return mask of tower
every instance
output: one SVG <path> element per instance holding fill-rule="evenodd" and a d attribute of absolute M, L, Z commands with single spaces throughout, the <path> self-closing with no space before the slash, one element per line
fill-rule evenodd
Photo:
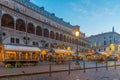
<path fill-rule="evenodd" d="M 114 32 L 114 25 L 112 28 L 112 32 Z"/>

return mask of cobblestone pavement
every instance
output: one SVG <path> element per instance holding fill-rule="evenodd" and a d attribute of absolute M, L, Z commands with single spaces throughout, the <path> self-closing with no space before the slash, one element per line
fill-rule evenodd
<path fill-rule="evenodd" d="M 84 71 L 80 70 L 76 71 L 71 71 L 70 75 L 69 76 L 68 72 L 64 72 L 52 73 L 50 78 L 49 74 L 45 74 L 37 75 L 27 76 L 15 77 L 5 78 L 1 78 L 0 80 L 120 80 L 120 67 L 116 68 L 118 69 L 116 71 L 112 66 L 111 69 L 110 67 L 107 71 L 106 68 L 101 68 L 97 70 L 99 71 L 94 70 L 96 69 L 91 69 L 87 70 L 84 74 Z"/>
<path fill-rule="evenodd" d="M 52 77 L 49 77 L 49 74 L 36 75 L 32 76 L 24 76 L 12 78 L 13 77 L 9 78 L 1 78 L 0 80 L 120 80 L 120 72 L 119 74 L 120 70 L 120 67 L 118 66 L 117 65 L 117 70 L 114 69 L 114 67 L 109 67 L 107 72 L 106 69 L 107 68 L 99 68 L 97 72 L 96 71 L 95 69 L 87 70 L 86 74 L 85 72 L 84 74 L 83 70 L 75 71 L 71 71 L 71 74 L 69 75 L 68 76 L 68 72 L 62 72 L 56 73 L 52 73 Z M 29 66 L 21 68 L 16 68 L 10 69 L 2 67 L 0 67 L 0 76 L 4 75 L 19 74 L 24 74 L 23 71 L 26 73 L 44 72 L 49 72 L 49 64 L 48 66 L 49 62 L 48 64 L 41 64 L 38 66 Z M 62 70 L 66 70 L 67 69 L 68 71 L 68 64 L 63 64 L 65 65 L 52 65 L 52 71 Z M 95 62 L 86 62 L 86 67 L 95 67 Z M 104 66 L 107 64 L 103 63 L 99 63 L 98 66 Z M 74 66 L 75 63 L 73 63 L 75 62 L 71 63 L 71 68 L 74 68 L 75 64 Z M 115 63 L 113 62 L 109 62 L 108 66 L 109 65 L 113 65 Z M 80 62 L 81 67 L 83 67 L 82 63 Z M 116 64 L 120 64 L 119 62 Z"/>
<path fill-rule="evenodd" d="M 23 74 L 23 70 L 25 73 L 29 73 L 42 72 L 49 72 L 49 65 L 50 67 L 49 63 L 47 64 L 43 63 L 45 64 L 41 64 L 38 66 L 28 66 L 20 68 L 15 68 L 11 69 L 3 67 L 0 67 L 0 76 L 5 75 L 10 75 L 19 74 Z M 67 64 L 63 64 L 59 65 L 53 64 L 52 67 L 52 71 L 64 70 L 68 70 L 69 69 L 69 65 Z M 96 66 L 95 62 L 84 62 L 86 63 L 85 65 L 86 69 L 88 67 L 95 67 Z M 71 69 L 74 69 L 75 65 L 75 62 L 72 62 L 71 65 Z M 106 66 L 106 63 L 98 63 L 98 66 Z M 80 67 L 83 68 L 83 62 L 80 62 Z M 108 66 L 109 65 L 113 65 L 115 63 L 113 62 L 109 62 Z"/>

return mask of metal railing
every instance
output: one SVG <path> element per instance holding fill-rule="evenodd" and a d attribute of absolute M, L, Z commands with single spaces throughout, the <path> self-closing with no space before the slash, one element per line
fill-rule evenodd
<path fill-rule="evenodd" d="M 71 71 L 82 70 L 84 72 L 85 72 L 89 69 L 95 69 L 95 71 L 99 71 L 99 68 L 106 68 L 106 70 L 109 70 L 110 67 L 112 67 L 116 70 L 118 65 L 119 67 L 120 65 L 120 63 L 117 61 L 110 61 L 112 62 L 107 61 L 103 63 L 95 62 L 90 62 L 82 61 L 82 65 L 80 62 L 81 67 L 79 68 L 75 68 L 70 61 L 69 63 L 68 63 L 66 67 L 67 67 L 67 69 L 63 69 L 59 70 L 61 69 L 57 70 L 54 70 L 54 66 L 57 66 L 53 64 L 49 64 L 49 72 L 48 70 L 49 76 L 52 76 L 52 73 L 59 72 L 69 71 L 68 72 L 68 74 L 71 74 Z M 89 63 L 93 64 L 93 63 L 95 64 L 91 66 L 87 63 Z M 102 64 L 102 65 L 101 66 L 101 64 Z"/>

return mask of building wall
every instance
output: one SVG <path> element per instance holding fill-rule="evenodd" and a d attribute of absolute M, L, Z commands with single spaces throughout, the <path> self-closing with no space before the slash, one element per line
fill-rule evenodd
<path fill-rule="evenodd" d="M 87 38 L 87 39 L 91 41 L 92 44 L 92 48 L 96 50 L 97 51 L 113 51 L 112 48 L 111 44 L 112 45 L 113 44 L 115 48 L 114 51 L 120 52 L 118 50 L 120 43 L 120 34 L 119 34 L 115 32 L 107 32 L 105 33 L 104 33 L 92 36 Z"/>
<path fill-rule="evenodd" d="M 1 43 L 6 44 L 24 45 L 35 46 L 46 48 L 51 48 L 50 44 L 52 47 L 56 48 L 60 45 L 61 45 L 63 49 L 63 47 L 68 47 L 70 46 L 74 51 L 76 48 L 76 40 L 74 36 L 74 29 L 73 31 L 74 26 L 70 25 L 69 23 L 65 22 L 61 19 L 57 18 L 56 17 L 54 14 L 51 14 L 44 10 L 44 7 L 38 9 L 40 9 L 38 13 L 36 10 L 37 9 L 31 6 L 36 6 L 33 4 L 28 1 L 27 2 L 24 0 L 0 0 L 0 6 L 1 12 L 0 17 L 1 27 Z M 87 52 L 90 46 L 90 42 L 86 40 L 84 35 L 82 32 L 82 37 L 78 40 L 79 50 L 82 52 Z M 32 5 L 28 6 L 25 6 L 28 4 L 32 4 Z M 52 37 L 50 36 L 54 36 L 54 38 Z M 25 1 L 25 3 L 22 2 Z M 50 15 L 50 19 L 49 17 Z M 60 36 L 61 34 L 61 38 Z"/>

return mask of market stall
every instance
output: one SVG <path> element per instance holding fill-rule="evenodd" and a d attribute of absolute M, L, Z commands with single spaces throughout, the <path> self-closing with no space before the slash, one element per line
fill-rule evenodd
<path fill-rule="evenodd" d="M 71 55 L 75 53 L 75 51 L 62 49 L 53 49 L 54 54 L 54 58 L 55 62 L 59 63 L 63 63 L 68 61 L 71 60 L 72 60 L 72 59 Z"/>
<path fill-rule="evenodd" d="M 28 46 L 24 46 L 10 45 L 3 45 L 1 46 L 2 48 L 2 54 L 1 52 L 2 57 L 1 57 L 3 62 L 6 64 L 8 63 L 12 63 L 13 64 L 17 62 L 22 63 L 38 63 L 39 61 L 39 57 L 41 50 L 37 47 Z"/>

